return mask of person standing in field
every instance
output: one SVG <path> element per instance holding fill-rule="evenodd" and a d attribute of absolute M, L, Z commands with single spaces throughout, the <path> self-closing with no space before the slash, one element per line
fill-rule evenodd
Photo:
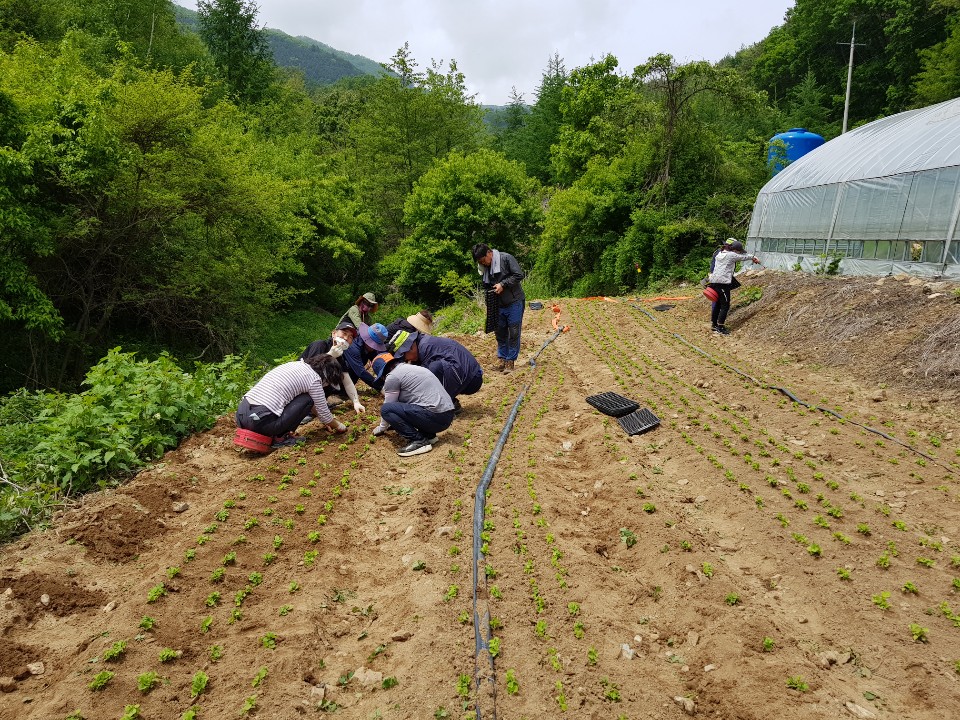
<path fill-rule="evenodd" d="M 708 286 L 714 289 L 718 295 L 717 301 L 713 304 L 711 315 L 712 331 L 722 335 L 729 335 L 729 329 L 724 325 L 730 306 L 731 300 L 730 295 L 734 285 L 734 272 L 736 264 L 741 261 L 750 260 L 755 264 L 760 262 L 758 258 L 745 252 L 743 244 L 737 240 L 720 249 L 714 260 L 714 268 L 708 277 Z"/>
<path fill-rule="evenodd" d="M 496 369 L 505 372 L 513 372 L 520 349 L 521 327 L 525 304 L 525 296 L 521 285 L 524 275 L 518 262 L 511 254 L 493 249 L 484 243 L 478 243 L 472 247 L 472 256 L 477 263 L 484 287 L 487 291 L 488 315 L 491 303 L 496 303 L 497 308 L 494 329 L 497 345 L 498 362 Z"/>

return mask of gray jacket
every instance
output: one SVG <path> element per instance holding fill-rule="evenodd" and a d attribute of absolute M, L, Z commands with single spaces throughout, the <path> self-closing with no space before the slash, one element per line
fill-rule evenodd
<path fill-rule="evenodd" d="M 525 276 L 517 260 L 510 254 L 500 250 L 500 273 L 489 273 L 489 282 L 485 284 L 488 289 L 499 282 L 504 287 L 498 298 L 499 305 L 503 307 L 519 301 L 525 301 L 525 296 L 521 284 Z"/>

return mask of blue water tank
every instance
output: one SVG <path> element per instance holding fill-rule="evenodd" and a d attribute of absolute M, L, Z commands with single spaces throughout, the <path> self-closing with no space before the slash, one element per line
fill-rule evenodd
<path fill-rule="evenodd" d="M 773 176 L 788 165 L 819 146 L 824 144 L 824 138 L 818 134 L 810 132 L 803 128 L 792 128 L 787 131 L 776 135 L 771 139 L 768 145 L 768 163 L 771 167 Z M 782 141 L 784 147 L 780 149 L 778 141 Z"/>

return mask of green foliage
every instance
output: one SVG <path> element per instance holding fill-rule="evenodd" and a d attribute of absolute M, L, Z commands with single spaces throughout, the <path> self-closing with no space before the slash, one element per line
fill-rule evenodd
<path fill-rule="evenodd" d="M 191 698 L 196 698 L 205 691 L 209 680 L 209 676 L 201 670 L 198 670 L 192 678 L 191 687 Z"/>
<path fill-rule="evenodd" d="M 230 357 L 218 364 L 198 365 L 192 374 L 183 372 L 167 354 L 153 361 L 137 360 L 133 354 L 114 349 L 88 373 L 84 383 L 87 389 L 77 395 L 20 392 L 0 400 L 0 445 L 3 449 L 4 468 L 13 484 L 0 489 L 0 538 L 8 538 L 43 519 L 57 503 L 69 496 L 95 489 L 122 478 L 174 446 L 187 434 L 211 427 L 216 417 L 233 406 L 251 382 L 249 372 L 240 360 Z"/>
<path fill-rule="evenodd" d="M 526 175 L 523 166 L 491 150 L 479 150 L 469 154 L 453 152 L 438 162 L 418 179 L 405 203 L 404 221 L 411 229 L 411 234 L 383 264 L 384 275 L 409 297 L 435 303 L 440 298 L 456 297 L 476 284 L 478 276 L 471 252 L 472 245 L 482 242 L 522 258 L 538 234 L 542 216 L 537 183 Z"/>
<path fill-rule="evenodd" d="M 480 109 L 467 93 L 464 77 L 453 60 L 445 71 L 436 63 L 422 72 L 410 53 L 408 44 L 404 44 L 386 66 L 390 73 L 379 79 L 364 92 L 364 111 L 350 124 L 349 137 L 353 147 L 349 162 L 352 173 L 361 178 L 364 199 L 373 210 L 390 244 L 404 235 L 403 206 L 415 183 L 434 161 L 453 151 L 468 152 L 479 146 L 483 127 Z"/>
<path fill-rule="evenodd" d="M 200 36 L 203 40 L 234 96 L 243 101 L 257 101 L 263 97 L 270 83 L 274 71 L 272 54 L 269 49 L 265 34 L 255 21 L 259 6 L 247 0 L 198 0 L 197 5 Z"/>

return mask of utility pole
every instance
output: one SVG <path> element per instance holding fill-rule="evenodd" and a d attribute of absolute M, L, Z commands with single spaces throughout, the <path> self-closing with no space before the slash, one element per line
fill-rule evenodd
<path fill-rule="evenodd" d="M 854 21 L 851 39 L 849 46 L 850 46 L 846 87 L 844 112 L 842 130 L 841 134 L 844 134 L 847 130 L 852 80 L 852 73 L 854 53 L 854 49 L 857 44 L 855 40 L 856 21 Z M 847 43 L 837 43 L 842 45 Z"/>

